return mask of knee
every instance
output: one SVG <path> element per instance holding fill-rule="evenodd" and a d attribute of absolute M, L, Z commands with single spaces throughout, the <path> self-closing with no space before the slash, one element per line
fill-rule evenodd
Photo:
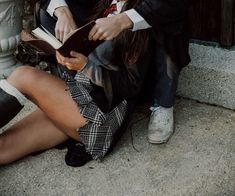
<path fill-rule="evenodd" d="M 26 65 L 22 66 L 20 66 L 15 69 L 11 74 L 9 77 L 10 80 L 16 80 L 20 78 L 25 78 L 29 75 L 33 74 L 33 73 L 35 69 L 36 68 Z"/>
<path fill-rule="evenodd" d="M 32 84 L 32 82 L 36 80 L 36 75 L 37 69 L 33 67 L 25 65 L 26 66 L 21 66 L 16 68 L 11 74 L 8 78 L 7 81 L 11 84 L 15 86 L 16 88 L 20 90 L 21 88 L 26 86 L 27 85 Z"/>

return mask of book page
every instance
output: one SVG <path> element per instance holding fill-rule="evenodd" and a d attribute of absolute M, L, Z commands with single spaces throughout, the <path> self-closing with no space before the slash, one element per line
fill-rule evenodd
<path fill-rule="evenodd" d="M 61 47 L 62 45 L 63 44 L 52 35 L 47 33 L 44 31 L 39 27 L 33 30 L 32 31 L 33 35 L 34 35 L 40 39 L 41 39 L 49 43 L 53 48 L 57 49 Z"/>

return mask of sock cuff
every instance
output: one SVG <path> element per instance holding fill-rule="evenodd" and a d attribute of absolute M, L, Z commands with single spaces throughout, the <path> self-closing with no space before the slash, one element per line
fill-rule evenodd
<path fill-rule="evenodd" d="M 0 80 L 0 88 L 10 95 L 15 97 L 19 102 L 22 106 L 24 106 L 27 100 L 27 98 L 17 89 L 8 82 L 6 81 L 8 80 Z"/>

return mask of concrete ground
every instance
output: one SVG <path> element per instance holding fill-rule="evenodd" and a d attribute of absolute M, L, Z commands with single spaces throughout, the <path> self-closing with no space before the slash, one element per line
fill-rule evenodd
<path fill-rule="evenodd" d="M 79 168 L 67 167 L 64 161 L 65 150 L 60 151 L 55 149 L 50 150 L 37 156 L 31 156 L 8 166 L 0 167 L 0 196 L 22 196 L 26 195 L 33 196 L 56 195 L 77 196 L 160 196 L 182 195 L 189 196 L 193 195 L 206 196 L 235 196 L 235 115 L 234 111 L 218 107 L 202 104 L 190 100 L 178 99 L 175 109 L 175 133 L 167 144 L 159 145 L 151 145 L 146 141 L 148 117 L 142 120 L 137 120 L 144 116 L 139 113 L 134 115 L 133 121 L 138 121 L 133 127 L 132 131 L 133 135 L 133 146 L 131 138 L 131 131 L 128 130 L 114 151 L 101 162 L 92 161 L 83 167 Z M 31 105 L 28 105 L 21 114 L 21 117 L 31 110 Z M 134 148 L 138 149 L 138 153 Z"/>

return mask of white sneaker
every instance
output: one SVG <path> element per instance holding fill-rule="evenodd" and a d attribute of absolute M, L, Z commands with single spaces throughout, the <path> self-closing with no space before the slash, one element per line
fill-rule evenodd
<path fill-rule="evenodd" d="M 174 129 L 174 122 L 173 111 L 173 107 L 169 108 L 165 108 L 165 107 L 160 106 L 158 107 L 151 107 L 150 110 L 152 111 L 148 127 L 148 139 L 150 143 L 159 144 L 167 142 L 170 137 L 173 133 Z"/>

